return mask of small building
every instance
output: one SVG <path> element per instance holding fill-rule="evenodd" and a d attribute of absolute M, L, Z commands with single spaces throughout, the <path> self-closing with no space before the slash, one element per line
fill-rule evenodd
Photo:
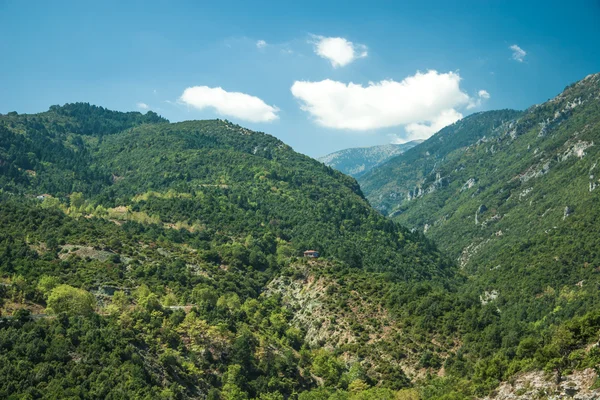
<path fill-rule="evenodd" d="M 36 197 L 37 199 L 42 201 L 46 199 L 47 198 L 52 198 L 53 196 L 49 194 L 41 194 Z"/>
<path fill-rule="evenodd" d="M 307 250 L 303 252 L 304 256 L 304 257 L 313 258 L 318 258 L 319 256 L 319 252 L 315 250 Z"/>

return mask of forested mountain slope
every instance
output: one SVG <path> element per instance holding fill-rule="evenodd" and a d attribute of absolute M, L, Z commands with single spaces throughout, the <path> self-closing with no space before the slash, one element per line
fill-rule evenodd
<path fill-rule="evenodd" d="M 401 154 L 422 142 L 421 140 L 415 140 L 401 144 L 389 144 L 376 146 L 344 149 L 318 158 L 318 160 L 331 167 L 353 177 L 357 177 L 397 155 Z"/>
<path fill-rule="evenodd" d="M 490 112 L 477 114 L 444 129 L 422 144 L 361 177 L 361 186 L 372 204 L 407 227 L 424 232 L 455 260 L 469 277 L 469 288 L 480 290 L 482 303 L 497 308 L 497 348 L 503 349 L 496 357 L 496 371 L 514 368 L 516 358 L 509 345 L 529 336 L 531 343 L 543 343 L 548 339 L 535 333 L 543 326 L 550 326 L 597 309 L 600 304 L 600 252 L 598 248 L 600 205 L 598 172 L 600 132 L 600 74 L 594 74 L 566 88 L 564 92 L 548 102 L 534 106 L 524 112 Z M 541 367 L 558 372 L 570 363 L 560 359 Z M 570 352 L 573 347 L 572 337 L 564 338 L 564 352 Z M 440 152 L 435 146 L 456 141 L 456 145 Z M 465 130 L 473 130 L 468 141 L 463 140 Z M 600 334 L 595 327 L 592 336 L 596 342 Z"/>
<path fill-rule="evenodd" d="M 72 132 L 71 126 L 80 122 L 64 120 L 62 108 L 54 106 L 49 112 L 31 116 L 8 115 L 2 117 L 0 158 L 3 168 L 3 189 L 8 192 L 29 195 L 50 194 L 65 201 L 73 193 L 80 193 L 87 207 L 129 207 L 133 213 L 155 216 L 164 224 L 206 225 L 208 229 L 216 228 L 230 235 L 270 232 L 283 239 L 292 241 L 297 251 L 314 248 L 326 256 L 334 255 L 354 266 L 381 269 L 407 278 L 441 273 L 440 263 L 430 260 L 417 268 L 401 258 L 412 255 L 399 253 L 405 240 L 429 246 L 425 241 L 381 217 L 368 206 L 355 180 L 296 152 L 272 136 L 254 132 L 224 121 L 193 121 L 167 125 L 161 119 L 132 128 L 134 121 L 121 122 L 126 131 L 114 135 L 111 128 L 104 129 L 105 117 L 98 118 L 99 133 L 79 135 Z M 79 108 L 69 104 L 66 109 Z M 100 108 L 89 106 L 92 111 Z"/>
<path fill-rule="evenodd" d="M 286 398 L 296 393 L 320 386 L 327 392 L 347 389 L 352 382 L 363 393 L 376 384 L 392 393 L 411 384 L 404 368 L 409 359 L 417 363 L 423 348 L 446 355 L 447 345 L 428 342 L 445 328 L 432 322 L 443 315 L 434 310 L 407 318 L 412 307 L 429 307 L 432 296 L 458 302 L 455 289 L 463 281 L 452 264 L 420 234 L 412 234 L 369 207 L 355 180 L 300 154 L 270 135 L 250 131 L 226 121 L 194 121 L 171 124 L 154 114 L 120 113 L 78 103 L 31 115 L 0 115 L 1 218 L 3 229 L 0 233 L 1 313 L 10 316 L 0 325 L 1 396 L 16 395 L 101 398 L 141 397 L 190 398 Z M 300 307 L 287 295 L 299 280 L 317 278 L 326 296 L 318 299 L 319 311 Z M 336 321 L 328 335 L 304 337 L 322 320 Z M 319 250 L 324 259 L 308 263 L 298 257 L 308 248 Z M 375 310 L 386 315 L 386 335 L 380 321 L 370 317 Z M 417 333 L 403 330 L 406 324 L 422 324 Z M 453 319 L 450 338 L 458 336 L 457 318 Z M 363 311 L 351 312 L 347 298 Z M 479 307 L 475 300 L 462 308 Z M 411 343 L 410 350 L 399 343 Z"/>
<path fill-rule="evenodd" d="M 414 197 L 419 197 L 432 188 L 448 183 L 439 174 L 440 166 L 446 162 L 446 158 L 455 151 L 460 150 L 482 138 L 485 134 L 498 129 L 504 123 L 518 117 L 522 113 L 514 110 L 501 110 L 473 114 L 443 129 L 421 144 L 410 149 L 400 156 L 393 157 L 387 162 L 377 167 L 360 177 L 359 181 L 362 189 L 366 193 L 371 204 L 385 214 L 390 214 L 399 211 L 400 206 Z"/>
<path fill-rule="evenodd" d="M 65 398 L 132 398 L 267 399 L 468 398 L 489 394 L 502 380 L 527 369 L 567 370 L 598 365 L 600 354 L 591 345 L 600 326 L 596 295 L 586 283 L 572 288 L 567 282 L 578 274 L 595 283 L 596 265 L 570 270 L 557 263 L 546 279 L 565 283 L 524 302 L 494 301 L 496 282 L 473 279 L 420 232 L 411 232 L 371 208 L 354 179 L 296 152 L 276 138 L 220 120 L 169 123 L 155 114 L 120 113 L 78 102 L 34 115 L 0 115 L 0 313 L 0 397 Z M 310 261 L 301 257 L 308 248 L 320 251 L 322 258 Z M 577 221 L 575 211 L 565 221 Z"/>
<path fill-rule="evenodd" d="M 529 240 L 536 234 L 555 236 L 550 232 L 569 225 L 568 218 L 579 213 L 579 218 L 588 218 L 595 214 L 594 202 L 598 183 L 594 173 L 598 159 L 596 143 L 600 134 L 600 76 L 596 74 L 568 87 L 562 94 L 543 104 L 532 107 L 521 115 L 509 112 L 490 112 L 477 114 L 444 129 L 421 145 L 394 159 L 361 179 L 361 184 L 371 202 L 378 208 L 409 227 L 424 231 L 455 257 L 461 256 L 460 262 L 464 267 L 487 247 L 496 248 L 489 253 L 501 254 L 496 246 L 500 243 Z M 446 142 L 456 143 L 446 151 L 432 150 L 434 146 Z M 465 140 L 465 128 L 476 133 Z M 384 182 L 383 176 L 394 177 Z"/>

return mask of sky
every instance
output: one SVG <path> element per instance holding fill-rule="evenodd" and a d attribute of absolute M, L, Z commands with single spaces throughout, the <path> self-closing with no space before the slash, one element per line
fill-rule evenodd
<path fill-rule="evenodd" d="M 47 110 L 51 105 L 82 101 L 121 111 L 154 111 L 172 121 L 221 118 L 278 137 L 298 151 L 315 157 L 345 148 L 401 142 L 427 138 L 441 128 L 471 113 L 504 108 L 524 109 L 554 97 L 568 85 L 592 73 L 600 72 L 600 1 L 473 1 L 257 1 L 57 1 L 0 0 L 0 112 L 36 113 Z"/>

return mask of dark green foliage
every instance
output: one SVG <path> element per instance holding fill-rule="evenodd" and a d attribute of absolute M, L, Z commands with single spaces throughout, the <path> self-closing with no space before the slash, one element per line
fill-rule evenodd
<path fill-rule="evenodd" d="M 159 116 L 154 111 L 148 111 L 145 115 L 138 112 L 129 112 L 125 113 L 110 110 L 87 103 L 73 103 L 62 106 L 51 106 L 48 112 L 67 117 L 69 122 L 65 126 L 66 131 L 82 135 L 99 136 L 117 133 L 138 125 L 145 124 L 164 123 L 169 121 Z M 75 141 L 84 144 L 79 140 L 75 139 Z"/>
<path fill-rule="evenodd" d="M 75 151 L 60 140 L 53 140 L 59 151 L 49 146 L 54 158 L 45 162 L 44 147 L 35 148 L 37 141 L 27 135 L 15 133 L 7 127 L 16 123 L 29 126 L 29 119 L 35 119 L 41 135 L 53 136 L 53 120 L 44 114 L 38 117 L 25 116 L 5 117 L 6 136 L 24 143 L 14 151 L 14 157 L 7 157 L 7 164 L 14 165 L 18 177 L 6 176 L 6 190 L 37 194 L 46 192 L 59 197 L 78 191 L 94 206 L 112 207 L 130 205 L 132 210 L 158 216 L 163 223 L 197 222 L 211 228 L 216 227 L 231 236 L 251 233 L 263 235 L 268 233 L 287 241 L 291 241 L 297 255 L 309 248 L 317 249 L 325 256 L 338 256 L 352 266 L 377 271 L 385 270 L 404 280 L 447 274 L 448 266 L 435 251 L 431 244 L 377 214 L 366 203 L 356 181 L 292 150 L 274 137 L 250 131 L 225 121 L 194 121 L 175 124 L 146 124 L 122 133 L 103 137 L 101 141 L 87 138 L 82 149 Z M 128 114 L 118 113 L 83 104 L 50 110 L 49 114 L 73 115 L 76 123 L 78 116 L 90 110 L 89 121 L 115 120 L 130 123 Z M 38 150 L 35 177 L 23 172 L 24 164 L 17 164 L 11 159 L 30 150 Z M 144 195 L 141 200 L 134 201 L 135 195 Z M 264 267 L 266 260 L 257 260 Z M 57 136 L 71 137 L 71 133 Z"/>
<path fill-rule="evenodd" d="M 25 322 L 14 320 L 3 322 L 0 331 L 0 372 L 3 377 L 0 381 L 0 397 L 7 398 L 17 395 L 38 398 L 46 397 L 99 399 L 112 398 L 158 398 L 163 390 L 163 383 L 152 367 L 142 343 L 136 341 L 131 331 L 123 330 L 97 316 L 91 318 L 65 317 L 39 322 Z M 177 391 L 183 391 L 182 382 L 173 384 Z"/>

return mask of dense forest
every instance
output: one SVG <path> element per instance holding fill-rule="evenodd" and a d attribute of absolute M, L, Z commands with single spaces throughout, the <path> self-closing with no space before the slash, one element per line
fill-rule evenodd
<path fill-rule="evenodd" d="M 9 114 L 1 117 L 2 212 L 3 229 L 0 240 L 2 283 L 2 350 L 4 379 L 1 396 L 16 395 L 101 398 L 127 396 L 132 397 L 285 398 L 302 393 L 306 397 L 373 390 L 393 395 L 412 386 L 401 365 L 401 359 L 415 358 L 438 331 L 425 315 L 413 317 L 428 327 L 418 334 L 401 332 L 402 316 L 439 290 L 444 291 L 462 282 L 451 262 L 420 234 L 410 232 L 370 209 L 355 180 L 296 152 L 273 137 L 218 120 L 170 124 L 152 113 L 118 113 L 85 104 L 60 106 L 38 115 Z M 295 319 L 296 308 L 285 295 L 286 289 L 301 280 L 316 279 L 329 285 L 315 318 Z M 309 345 L 304 338 L 329 310 L 339 310 L 339 331 L 335 337 L 346 336 L 344 344 L 327 342 L 327 334 Z M 365 321 L 371 309 L 388 307 L 388 322 L 398 336 L 372 339 L 379 321 Z M 346 308 L 357 287 L 374 298 L 362 299 L 367 309 L 357 316 Z M 324 258 L 308 263 L 300 257 L 305 249 L 317 249 Z M 396 305 L 394 295 L 412 289 L 411 304 Z M 414 356 L 393 343 L 399 338 L 412 344 Z M 384 349 L 396 346 L 397 355 L 389 360 Z M 428 283 L 417 291 L 412 285 L 421 281 Z M 388 293 L 376 299 L 375 292 Z"/>
<path fill-rule="evenodd" d="M 481 259 L 474 258 L 466 268 L 456 261 L 457 249 L 449 250 L 451 239 L 460 245 L 469 238 L 465 231 L 455 230 L 445 241 L 422 230 L 411 220 L 392 221 L 370 206 L 356 180 L 298 153 L 274 137 L 221 120 L 171 123 L 153 113 L 122 113 L 82 103 L 53 106 L 46 112 L 34 115 L 0 114 L 0 349 L 0 398 L 330 399 L 453 399 L 483 397 L 519 371 L 542 370 L 559 378 L 574 370 L 600 366 L 600 352 L 597 346 L 600 318 L 598 307 L 598 257 L 592 241 L 578 241 L 580 232 L 596 235 L 595 197 L 585 204 L 591 212 L 571 211 L 551 236 L 529 235 L 526 243 L 513 243 L 499 252 L 502 275 L 498 275 Z M 488 129 L 500 132 L 510 119 L 532 130 L 538 122 L 518 112 L 504 111 L 491 115 L 449 149 L 440 158 L 449 159 Z M 585 120 L 573 111 L 575 130 L 584 127 L 597 136 L 598 99 Z M 523 276 L 518 286 L 536 296 L 532 299 L 504 289 L 508 276 Z M 307 249 L 319 250 L 320 259 L 302 258 Z M 397 157 L 414 156 L 426 142 Z M 557 245 L 562 257 L 551 263 Z M 447 188 L 457 186 L 448 178 Z"/>

